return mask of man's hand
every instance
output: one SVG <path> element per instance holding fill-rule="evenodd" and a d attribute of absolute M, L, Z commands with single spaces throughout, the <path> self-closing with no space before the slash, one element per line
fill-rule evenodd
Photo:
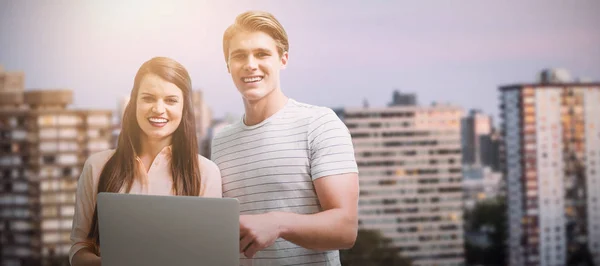
<path fill-rule="evenodd" d="M 272 245 L 280 236 L 280 228 L 274 216 L 268 212 L 264 214 L 250 215 L 240 215 L 240 253 L 244 253 L 247 258 L 251 258 L 258 252 Z"/>

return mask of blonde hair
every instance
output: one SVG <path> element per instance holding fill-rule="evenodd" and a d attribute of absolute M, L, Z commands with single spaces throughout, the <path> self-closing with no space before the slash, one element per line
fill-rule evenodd
<path fill-rule="evenodd" d="M 280 22 L 270 13 L 262 11 L 246 11 L 236 17 L 235 22 L 225 30 L 223 38 L 223 50 L 226 63 L 228 63 L 229 55 L 229 47 L 230 41 L 233 37 L 236 34 L 243 31 L 247 31 L 251 32 L 260 31 L 265 33 L 275 40 L 279 55 L 282 56 L 284 52 L 289 52 L 289 47 L 288 36 Z"/>

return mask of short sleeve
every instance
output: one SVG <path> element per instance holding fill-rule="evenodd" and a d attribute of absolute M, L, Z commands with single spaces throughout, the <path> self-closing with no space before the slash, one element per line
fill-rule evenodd
<path fill-rule="evenodd" d="M 340 174 L 351 173 L 358 173 L 358 168 L 355 160 L 353 144 L 350 134 L 346 126 L 334 112 L 328 108 L 323 108 L 324 111 L 318 113 L 314 116 L 309 125 L 307 134 L 307 138 L 309 149 L 310 166 L 312 179 L 315 180 L 321 177 Z"/>

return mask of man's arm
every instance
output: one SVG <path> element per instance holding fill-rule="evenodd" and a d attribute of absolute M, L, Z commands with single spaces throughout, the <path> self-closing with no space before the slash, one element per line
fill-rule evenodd
<path fill-rule="evenodd" d="M 359 190 L 357 173 L 348 173 L 322 177 L 315 180 L 314 184 L 321 207 L 322 205 L 323 211 L 315 214 L 300 214 L 285 212 L 274 212 L 256 215 L 241 215 L 240 220 L 241 236 L 240 251 L 250 258 L 257 252 L 273 244 L 276 239 L 281 237 L 304 248 L 316 250 L 324 250 L 347 249 L 353 246 L 357 236 L 358 222 L 357 214 Z"/>
<path fill-rule="evenodd" d="M 321 250 L 344 249 L 348 249 L 353 246 L 357 236 L 358 224 L 358 219 L 357 214 L 359 190 L 358 177 L 356 173 L 343 174 L 330 176 L 320 178 L 314 181 L 315 188 L 323 211 L 315 214 L 308 215 L 304 215 L 292 213 L 277 212 L 273 213 L 279 222 L 280 233 L 281 237 L 300 246 L 310 249 Z"/>

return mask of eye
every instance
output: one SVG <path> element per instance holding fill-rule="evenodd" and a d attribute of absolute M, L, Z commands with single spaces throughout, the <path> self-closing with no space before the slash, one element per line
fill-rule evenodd
<path fill-rule="evenodd" d="M 142 99 L 144 102 L 151 102 L 155 99 L 153 97 L 149 96 L 143 96 Z"/>
<path fill-rule="evenodd" d="M 255 55 L 259 58 L 263 58 L 269 56 L 269 54 L 264 52 L 260 52 Z"/>
<path fill-rule="evenodd" d="M 170 98 L 165 101 L 172 104 L 178 103 L 178 100 L 173 98 Z"/>
<path fill-rule="evenodd" d="M 232 57 L 232 58 L 237 60 L 242 59 L 246 56 L 243 54 L 234 54 Z"/>

